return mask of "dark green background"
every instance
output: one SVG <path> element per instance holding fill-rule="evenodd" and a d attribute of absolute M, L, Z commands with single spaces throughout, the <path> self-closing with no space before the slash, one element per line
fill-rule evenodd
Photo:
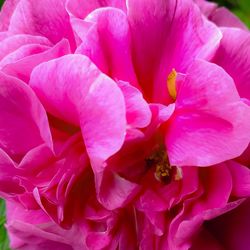
<path fill-rule="evenodd" d="M 216 2 L 223 6 L 227 7 L 231 10 L 238 16 L 240 17 L 242 21 L 246 23 L 249 28 L 250 28 L 250 0 L 217 0 Z M 8 240 L 6 232 L 4 227 L 5 219 L 5 206 L 3 200 L 0 199 L 0 250 L 8 250 Z M 0 0 L 0 5 L 1 7 L 4 1 L 5 0 Z"/>

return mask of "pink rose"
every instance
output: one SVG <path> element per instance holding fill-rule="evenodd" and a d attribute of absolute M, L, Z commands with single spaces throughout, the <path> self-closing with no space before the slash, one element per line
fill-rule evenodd
<path fill-rule="evenodd" d="M 249 147 L 250 137 L 249 76 L 249 64 L 250 36 L 248 31 L 235 28 L 220 28 L 205 18 L 200 9 L 192 0 L 144 0 L 132 1 L 114 0 L 98 1 L 76 0 L 59 1 L 7 0 L 0 15 L 0 108 L 0 195 L 7 200 L 7 227 L 13 249 L 151 249 L 202 249 L 210 242 L 212 247 L 220 249 L 224 246 L 243 250 L 248 243 L 246 234 L 247 222 L 236 229 L 241 233 L 232 238 L 233 230 L 225 231 L 225 235 L 219 233 L 235 220 L 244 218 L 250 192 Z M 200 8 L 207 8 L 207 3 L 200 1 Z M 218 226 L 219 230 L 212 230 Z"/>

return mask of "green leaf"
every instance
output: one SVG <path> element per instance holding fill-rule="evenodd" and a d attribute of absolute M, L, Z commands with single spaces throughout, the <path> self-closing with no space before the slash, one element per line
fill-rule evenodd
<path fill-rule="evenodd" d="M 4 1 L 5 0 L 0 0 L 0 9 L 2 5 L 3 5 Z M 1 249 L 0 248 L 0 250 L 1 250 Z"/>
<path fill-rule="evenodd" d="M 5 204 L 4 200 L 0 199 L 0 250 L 9 250 L 9 242 L 7 232 L 4 225 L 5 225 L 6 220 L 5 215 Z"/>

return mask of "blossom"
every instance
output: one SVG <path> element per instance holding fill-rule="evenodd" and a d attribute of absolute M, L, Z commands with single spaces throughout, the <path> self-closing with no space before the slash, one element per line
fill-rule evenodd
<path fill-rule="evenodd" d="M 249 163 L 250 113 L 248 88 L 249 70 L 249 32 L 241 28 L 222 28 L 209 21 L 205 15 L 208 5 L 200 0 L 197 5 L 191 0 L 176 1 L 172 0 L 106 1 L 65 0 L 36 2 L 32 0 L 7 1 L 0 15 L 1 24 L 0 75 L 0 166 L 2 175 L 0 179 L 0 195 L 7 200 L 7 227 L 10 233 L 11 247 L 19 249 L 41 249 L 45 248 L 74 249 L 200 249 L 214 236 L 212 228 L 218 224 L 223 228 L 227 225 L 223 218 L 244 216 L 250 193 Z M 221 244 L 230 244 L 234 250 L 240 237 L 232 238 L 232 243 L 224 243 L 225 237 L 218 232 L 221 241 L 210 242 L 219 248 Z M 248 243 L 245 237 L 241 249 Z M 228 235 L 234 232 L 229 230 Z"/>

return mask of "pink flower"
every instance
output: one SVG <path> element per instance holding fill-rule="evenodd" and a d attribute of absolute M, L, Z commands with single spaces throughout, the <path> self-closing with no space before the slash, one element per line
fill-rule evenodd
<path fill-rule="evenodd" d="M 19 249 L 138 249 L 202 249 L 213 236 L 211 229 L 219 223 L 222 228 L 226 225 L 223 218 L 239 211 L 244 215 L 250 193 L 249 163 L 250 113 L 248 89 L 249 69 L 249 31 L 233 28 L 219 28 L 202 14 L 198 6 L 190 0 L 175 1 L 153 0 L 126 1 L 120 0 L 92 1 L 78 0 L 39 2 L 31 0 L 7 1 L 0 15 L 1 27 L 0 40 L 0 166 L 2 174 L 0 178 L 0 195 L 8 200 L 8 216 L 7 227 L 10 233 L 11 247 Z M 240 245 L 236 242 L 241 240 L 239 235 L 229 245 L 244 247 L 247 243 L 247 239 Z M 218 233 L 221 241 L 210 243 L 219 248 L 226 238 Z M 200 8 L 207 8 L 207 4 L 201 1 Z"/>
<path fill-rule="evenodd" d="M 203 13 L 206 17 L 217 25 L 223 27 L 234 27 L 246 30 L 248 30 L 248 29 L 244 23 L 235 15 L 226 8 L 224 7 L 219 7 L 218 4 L 206 1 L 207 0 L 194 0 L 194 1 L 200 8 Z"/>

